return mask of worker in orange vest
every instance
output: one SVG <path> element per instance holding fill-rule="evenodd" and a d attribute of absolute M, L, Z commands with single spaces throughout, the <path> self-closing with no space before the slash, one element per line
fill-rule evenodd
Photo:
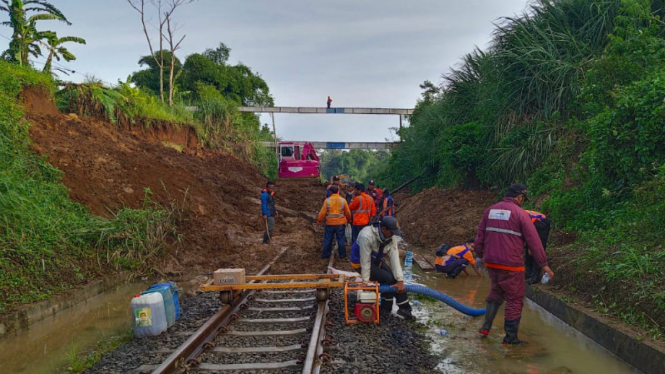
<path fill-rule="evenodd" d="M 382 198 L 382 209 L 380 215 L 381 217 L 386 216 L 394 216 L 395 214 L 395 206 L 394 201 L 388 189 L 386 189 L 381 192 Z"/>
<path fill-rule="evenodd" d="M 474 239 L 467 240 L 463 245 L 453 247 L 446 250 L 447 244 L 442 244 L 436 252 L 435 267 L 438 272 L 446 273 L 447 278 L 456 278 L 463 271 L 468 277 L 469 275 L 466 269 L 469 264 L 472 267 L 478 276 L 482 278 L 482 274 L 477 268 L 476 261 L 473 254 L 474 244 Z"/>
<path fill-rule="evenodd" d="M 318 215 L 317 224 L 321 226 L 324 218 L 326 222 L 323 245 L 323 251 L 322 258 L 326 259 L 330 257 L 332 250 L 332 244 L 335 237 L 337 239 L 338 247 L 338 254 L 340 259 L 346 258 L 345 237 L 345 230 L 347 222 L 351 220 L 351 213 L 348 204 L 344 198 L 339 195 L 339 186 L 331 184 L 330 188 L 331 196 L 326 199 Z"/>
<path fill-rule="evenodd" d="M 352 232 L 352 244 L 356 241 L 359 233 L 363 228 L 369 225 L 370 219 L 376 215 L 376 207 L 373 200 L 366 192 L 364 185 L 361 183 L 355 183 L 355 195 L 353 200 L 350 204 L 349 207 L 353 215 Z"/>

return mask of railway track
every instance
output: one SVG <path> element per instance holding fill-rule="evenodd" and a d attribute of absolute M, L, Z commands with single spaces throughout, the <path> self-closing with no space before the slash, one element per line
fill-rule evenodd
<path fill-rule="evenodd" d="M 187 339 L 174 350 L 165 352 L 170 354 L 160 363 L 138 367 L 138 372 L 155 374 L 198 373 L 213 373 L 217 372 L 230 373 L 319 373 L 322 364 L 331 358 L 324 352 L 324 345 L 331 343 L 326 337 L 326 318 L 329 310 L 327 298 L 327 294 L 315 289 L 285 289 L 281 290 L 246 290 L 233 299 L 219 296 L 227 302 L 219 311 L 192 333 L 180 332 Z M 285 251 L 284 248 L 272 262 L 265 266 L 257 275 L 265 275 Z M 334 255 L 328 265 L 332 266 Z"/>

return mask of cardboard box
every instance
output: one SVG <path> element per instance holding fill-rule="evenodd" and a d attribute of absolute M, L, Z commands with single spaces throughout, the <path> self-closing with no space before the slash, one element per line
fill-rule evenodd
<path fill-rule="evenodd" d="M 240 285 L 245 284 L 245 269 L 219 269 L 213 272 L 213 285 Z"/>

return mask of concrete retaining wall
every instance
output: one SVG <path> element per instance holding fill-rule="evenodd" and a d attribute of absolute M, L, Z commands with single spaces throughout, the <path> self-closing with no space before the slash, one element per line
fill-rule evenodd
<path fill-rule="evenodd" d="M 646 342 L 637 340 L 626 333 L 616 330 L 611 326 L 595 318 L 581 310 L 562 301 L 556 297 L 538 288 L 527 287 L 527 297 L 564 322 L 582 333 L 615 355 L 646 374 L 665 374 L 665 350 Z"/>
<path fill-rule="evenodd" d="M 16 335 L 19 331 L 28 329 L 30 325 L 34 324 L 72 307 L 102 293 L 114 288 L 118 285 L 123 284 L 131 280 L 132 274 L 125 272 L 107 276 L 84 287 L 84 288 L 69 290 L 62 294 L 56 296 L 44 301 L 28 305 L 16 312 L 5 316 L 0 316 L 0 339 L 7 337 Z"/>

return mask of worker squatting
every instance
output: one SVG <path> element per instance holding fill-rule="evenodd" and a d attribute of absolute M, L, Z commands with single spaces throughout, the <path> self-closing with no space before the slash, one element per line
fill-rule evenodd
<path fill-rule="evenodd" d="M 436 249 L 435 269 L 453 279 L 462 274 L 469 276 L 467 268 L 471 268 L 479 277 L 484 277 L 479 268 L 480 263 L 484 263 L 492 286 L 486 300 L 487 304 L 484 322 L 479 331 L 482 337 L 488 335 L 500 306 L 505 300 L 504 323 L 504 344 L 517 345 L 525 343 L 518 338 L 526 283 L 538 283 L 543 272 L 551 278 L 555 275 L 548 265 L 545 250 L 551 224 L 545 215 L 536 211 L 524 210 L 521 205 L 527 200 L 527 187 L 521 184 L 513 184 L 507 190 L 502 201 L 487 208 L 477 228 L 477 236 L 458 246 L 443 244 Z M 405 287 L 398 246 L 402 236 L 400 225 L 394 216 L 396 206 L 388 190 L 381 191 L 372 180 L 367 187 L 360 183 L 348 186 L 345 194 L 338 178 L 333 178 L 333 183 L 327 188 L 326 197 L 316 220 L 319 225 L 325 224 L 322 258 L 329 258 L 332 254 L 333 241 L 337 241 L 338 255 L 341 260 L 347 258 L 345 238 L 348 223 L 351 231 L 351 249 L 349 259 L 352 267 L 357 270 L 365 283 L 376 282 L 382 285 L 390 285 L 396 292 L 381 293 L 380 314 L 391 314 L 395 303 L 397 307 L 396 315 L 408 320 L 414 319 Z M 263 217 L 265 222 L 264 244 L 271 241 L 274 219 L 277 214 L 274 204 L 274 184 L 269 181 L 261 195 Z"/>

